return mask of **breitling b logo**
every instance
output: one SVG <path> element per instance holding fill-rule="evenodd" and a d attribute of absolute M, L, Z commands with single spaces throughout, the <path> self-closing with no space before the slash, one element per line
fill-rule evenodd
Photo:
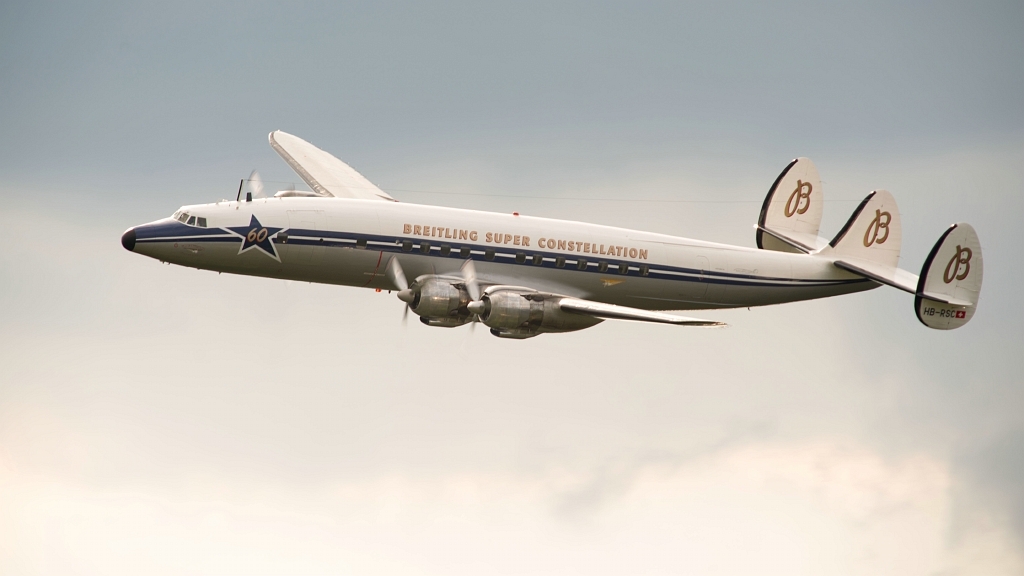
<path fill-rule="evenodd" d="M 891 214 L 887 211 L 884 212 L 876 208 L 876 215 L 869 225 L 864 235 L 863 244 L 866 248 L 874 244 L 883 244 L 887 240 L 889 233 L 889 225 L 891 221 Z"/>
<path fill-rule="evenodd" d="M 950 260 L 944 272 L 943 281 L 948 284 L 955 280 L 964 280 L 970 272 L 970 262 L 973 255 L 971 248 L 958 246 L 956 252 Z M 959 272 L 962 265 L 963 267 L 963 273 Z"/>
<path fill-rule="evenodd" d="M 784 213 L 787 218 L 791 217 L 796 214 L 805 214 L 811 205 L 810 195 L 814 188 L 811 183 L 798 180 L 796 189 L 791 194 L 786 203 Z"/>

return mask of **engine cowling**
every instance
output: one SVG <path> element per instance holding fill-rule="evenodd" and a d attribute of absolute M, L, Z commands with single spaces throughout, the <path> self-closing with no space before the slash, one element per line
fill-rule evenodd
<path fill-rule="evenodd" d="M 481 321 L 491 329 L 492 334 L 502 337 L 523 338 L 545 332 L 565 332 L 583 329 L 601 323 L 601 319 L 581 314 L 563 311 L 557 305 L 558 298 L 547 297 L 508 290 L 502 290 L 482 296 L 484 310 L 480 315 Z"/>
<path fill-rule="evenodd" d="M 470 319 L 470 314 L 466 308 L 471 299 L 465 288 L 447 281 L 438 279 L 433 279 L 414 285 L 410 290 L 412 299 L 408 300 L 410 309 L 422 318 L 425 323 L 432 326 L 457 326 L 465 323 Z"/>

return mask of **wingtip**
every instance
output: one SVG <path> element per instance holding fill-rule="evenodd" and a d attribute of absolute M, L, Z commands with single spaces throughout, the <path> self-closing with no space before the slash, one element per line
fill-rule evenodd
<path fill-rule="evenodd" d="M 688 323 L 689 325 L 698 327 L 719 328 L 726 328 L 730 325 L 724 322 L 710 321 L 704 321 L 706 322 L 692 323 Z"/>

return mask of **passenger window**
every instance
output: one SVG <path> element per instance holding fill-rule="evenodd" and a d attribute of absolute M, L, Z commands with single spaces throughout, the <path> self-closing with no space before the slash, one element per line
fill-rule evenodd
<path fill-rule="evenodd" d="M 451 250 L 451 246 L 446 244 L 441 246 L 441 255 L 443 256 L 447 256 L 450 254 Z"/>
<path fill-rule="evenodd" d="M 206 228 L 207 226 L 207 219 L 204 217 L 198 217 L 197 219 L 197 223 L 199 227 Z"/>
<path fill-rule="evenodd" d="M 557 268 L 564 268 L 566 261 L 564 257 L 558 256 L 560 257 L 556 257 L 556 259 L 555 263 Z"/>
<path fill-rule="evenodd" d="M 356 243 L 357 248 L 366 248 L 367 244 L 367 240 L 365 239 L 358 239 Z"/>
<path fill-rule="evenodd" d="M 588 266 L 588 263 L 586 259 L 582 259 L 578 260 L 577 265 L 578 270 L 586 270 Z"/>
<path fill-rule="evenodd" d="M 539 266 L 543 264 L 543 255 L 539 254 L 535 254 L 533 257 L 533 264 L 537 266 Z"/>
<path fill-rule="evenodd" d="M 517 252 L 515 258 L 516 262 L 522 264 L 520 263 L 525 263 L 526 259 L 526 257 L 525 253 L 521 252 Z"/>
<path fill-rule="evenodd" d="M 187 225 L 195 225 L 196 217 L 194 216 L 190 216 L 187 222 Z"/>
<path fill-rule="evenodd" d="M 606 272 L 608 269 L 608 263 L 603 261 L 602 260 L 599 264 L 598 268 L 600 272 Z"/>
<path fill-rule="evenodd" d="M 420 251 L 424 254 L 429 254 L 430 250 L 430 243 L 428 242 L 422 242 L 420 245 Z"/>
<path fill-rule="evenodd" d="M 624 263 L 623 263 L 619 265 L 618 269 L 620 274 L 628 274 L 628 264 Z"/>
<path fill-rule="evenodd" d="M 648 276 L 649 272 L 649 267 L 646 265 L 641 265 L 640 268 L 640 275 L 643 276 Z"/>
<path fill-rule="evenodd" d="M 490 249 L 485 251 L 485 259 L 490 261 L 495 259 L 495 251 L 492 249 Z"/>
<path fill-rule="evenodd" d="M 460 249 L 460 257 L 465 259 L 470 257 L 471 251 L 470 247 L 466 246 L 465 246 Z"/>
<path fill-rule="evenodd" d="M 408 240 L 407 240 L 402 243 L 402 250 L 405 252 L 410 252 L 412 249 L 412 242 Z"/>

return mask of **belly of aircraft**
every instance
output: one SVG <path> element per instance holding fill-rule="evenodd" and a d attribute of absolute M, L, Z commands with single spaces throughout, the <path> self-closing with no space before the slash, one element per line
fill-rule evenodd
<path fill-rule="evenodd" d="M 490 283 L 525 286 L 533 289 L 607 303 L 652 310 L 688 310 L 758 306 L 838 295 L 877 287 L 875 283 L 762 278 L 752 275 L 691 274 L 652 264 L 649 277 L 495 262 L 475 261 L 478 273 Z M 448 275 L 458 278 L 464 260 L 460 258 L 429 256 L 365 248 L 316 245 L 280 244 L 276 246 L 279 262 L 256 250 L 239 254 L 238 243 L 217 243 L 177 242 L 161 247 L 159 258 L 180 265 L 223 272 L 347 286 L 387 289 L 393 288 L 383 271 L 390 257 L 399 257 L 411 280 L 422 275 Z"/>

